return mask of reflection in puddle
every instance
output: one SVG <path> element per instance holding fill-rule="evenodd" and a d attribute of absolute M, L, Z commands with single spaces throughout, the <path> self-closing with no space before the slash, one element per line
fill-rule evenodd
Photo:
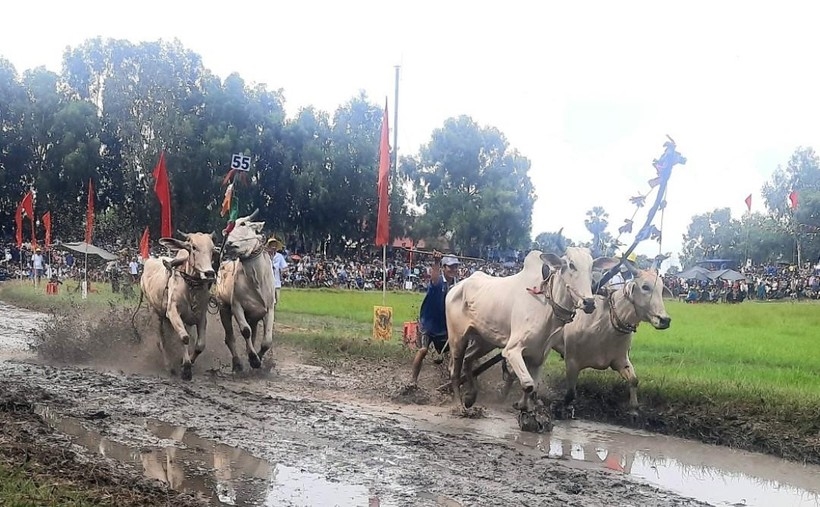
<path fill-rule="evenodd" d="M 801 506 L 820 506 L 820 467 L 793 463 L 765 455 L 733 450 L 650 433 L 578 421 L 557 422 L 552 434 L 542 435 L 520 432 L 505 435 L 522 445 L 539 450 L 554 458 L 578 461 L 638 477 L 667 489 L 719 506 L 741 505 L 748 506 L 767 506 L 778 505 Z"/>
<path fill-rule="evenodd" d="M 213 505 L 250 506 L 368 506 L 388 507 L 387 503 L 371 496 L 367 487 L 327 481 L 321 475 L 304 472 L 296 468 L 280 465 L 274 466 L 242 450 L 202 438 L 183 427 L 170 425 L 154 420 L 144 420 L 145 428 L 164 443 L 163 447 L 133 447 L 110 440 L 96 432 L 86 429 L 79 420 L 55 415 L 46 407 L 41 407 L 36 412 L 58 431 L 73 437 L 75 442 L 91 451 L 115 460 L 132 464 L 142 471 L 146 477 L 166 482 L 172 489 L 189 493 L 205 498 Z"/>

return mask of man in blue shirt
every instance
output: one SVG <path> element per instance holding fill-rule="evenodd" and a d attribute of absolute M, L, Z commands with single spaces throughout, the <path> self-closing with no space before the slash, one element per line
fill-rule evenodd
<path fill-rule="evenodd" d="M 411 383 L 416 385 L 423 361 L 427 354 L 431 343 L 439 354 L 443 354 L 447 348 L 447 331 L 445 309 L 445 299 L 448 289 L 456 283 L 459 263 L 458 259 L 453 256 L 444 256 L 439 252 L 434 252 L 430 283 L 426 294 L 421 306 L 418 324 L 418 336 L 417 345 L 419 349 L 413 361 Z"/>

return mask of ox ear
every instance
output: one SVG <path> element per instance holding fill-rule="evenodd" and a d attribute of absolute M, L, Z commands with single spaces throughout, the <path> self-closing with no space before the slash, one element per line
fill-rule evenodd
<path fill-rule="evenodd" d="M 175 250 L 190 250 L 190 246 L 185 242 L 182 241 L 175 238 L 164 237 L 159 239 L 159 243 L 164 246 L 170 249 Z"/>
<path fill-rule="evenodd" d="M 248 221 L 247 226 L 255 232 L 260 233 L 264 227 L 265 223 L 264 221 L 260 222 L 249 222 Z"/>
<path fill-rule="evenodd" d="M 564 260 L 555 254 L 551 253 L 541 253 L 540 258 L 545 265 L 549 266 L 551 270 L 560 270 L 563 266 L 565 264 Z"/>
<path fill-rule="evenodd" d="M 618 259 L 610 257 L 598 257 L 593 262 L 593 270 L 607 271 L 619 263 Z"/>
<path fill-rule="evenodd" d="M 665 299 L 674 299 L 674 295 L 668 287 L 664 285 L 663 288 L 662 293 L 662 297 Z"/>

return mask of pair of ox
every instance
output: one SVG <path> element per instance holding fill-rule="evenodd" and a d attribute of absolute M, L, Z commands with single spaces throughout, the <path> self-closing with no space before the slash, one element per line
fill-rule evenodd
<path fill-rule="evenodd" d="M 552 348 L 563 355 L 567 366 L 568 384 L 567 401 L 572 402 L 579 370 L 586 368 L 614 368 L 630 382 L 630 402 L 637 405 L 637 381 L 628 354 L 632 333 L 640 320 L 647 320 L 659 329 L 665 329 L 671 323 L 662 301 L 663 284 L 655 272 L 641 272 L 621 290 L 606 297 L 592 295 L 593 271 L 608 270 L 619 262 L 612 258 L 592 259 L 588 249 L 570 247 L 563 257 L 536 251 L 529 252 L 520 273 L 507 277 L 493 277 L 481 272 L 475 273 L 458 284 L 448 293 L 445 306 L 451 350 L 451 379 L 456 403 L 462 402 L 459 378 L 465 385 L 464 406 L 468 408 L 476 402 L 477 389 L 473 367 L 475 361 L 499 347 L 506 364 L 511 367 L 522 387 L 522 398 L 513 405 L 524 412 L 532 411 L 535 391 L 546 356 Z M 508 375 L 507 392 L 512 377 Z"/>
<path fill-rule="evenodd" d="M 275 292 L 270 256 L 264 247 L 264 239 L 260 234 L 265 222 L 254 222 L 258 209 L 252 215 L 238 219 L 224 242 L 224 253 L 234 259 L 222 262 L 217 276 L 213 268 L 214 254 L 220 252 L 214 243 L 214 235 L 203 233 L 179 233 L 184 239 L 160 238 L 159 243 L 177 252 L 175 256 L 146 260 L 140 283 L 142 295 L 159 318 L 159 347 L 168 368 L 174 375 L 177 369 L 170 363 L 166 353 L 167 327 L 171 327 L 183 346 L 181 378 L 189 381 L 192 377 L 192 366 L 206 346 L 207 312 L 213 286 L 213 294 L 218 304 L 221 322 L 225 333 L 225 342 L 232 355 L 233 371 L 240 371 L 242 367 L 236 348 L 232 319 L 236 321 L 245 342 L 249 364 L 254 368 L 261 367 L 263 356 L 272 347 L 273 337 Z M 263 323 L 263 336 L 260 343 L 257 336 L 258 322 Z M 193 352 L 189 349 L 193 333 Z"/>

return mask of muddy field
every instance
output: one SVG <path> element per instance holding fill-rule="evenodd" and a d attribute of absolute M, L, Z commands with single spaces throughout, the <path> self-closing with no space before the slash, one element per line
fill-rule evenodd
<path fill-rule="evenodd" d="M 193 382 L 183 382 L 164 373 L 150 327 L 140 326 L 140 342 L 125 324 L 131 315 L 113 308 L 96 322 L 72 313 L 50 318 L 0 307 L 3 356 L 0 362 L 0 393 L 4 448 L 13 449 L 13 442 L 27 442 L 27 455 L 53 456 L 55 447 L 72 453 L 57 465 L 83 478 L 91 465 L 97 484 L 142 495 L 142 503 L 161 505 L 358 505 L 377 506 L 400 505 L 602 505 L 708 505 L 635 477 L 631 469 L 646 466 L 646 478 L 662 471 L 661 461 L 601 448 L 587 438 L 586 444 L 556 443 L 547 436 L 520 433 L 509 401 L 501 403 L 490 394 L 482 400 L 483 409 L 472 419 L 453 412 L 450 400 L 433 389 L 446 377 L 443 369 L 427 362 L 419 390 L 404 389 L 409 366 L 385 361 L 316 357 L 310 352 L 277 346 L 275 366 L 268 360 L 263 370 L 234 375 L 215 320 L 210 323 L 208 349 L 195 365 Z M 748 488 L 719 495 L 719 505 L 747 504 Z M 38 355 L 26 350 L 26 339 L 38 342 Z M 555 431 L 595 431 L 565 424 Z M 485 379 L 487 392 L 500 380 L 497 376 Z M 693 481 L 693 497 L 702 484 Z M 684 484 L 675 490 L 688 491 Z"/>

